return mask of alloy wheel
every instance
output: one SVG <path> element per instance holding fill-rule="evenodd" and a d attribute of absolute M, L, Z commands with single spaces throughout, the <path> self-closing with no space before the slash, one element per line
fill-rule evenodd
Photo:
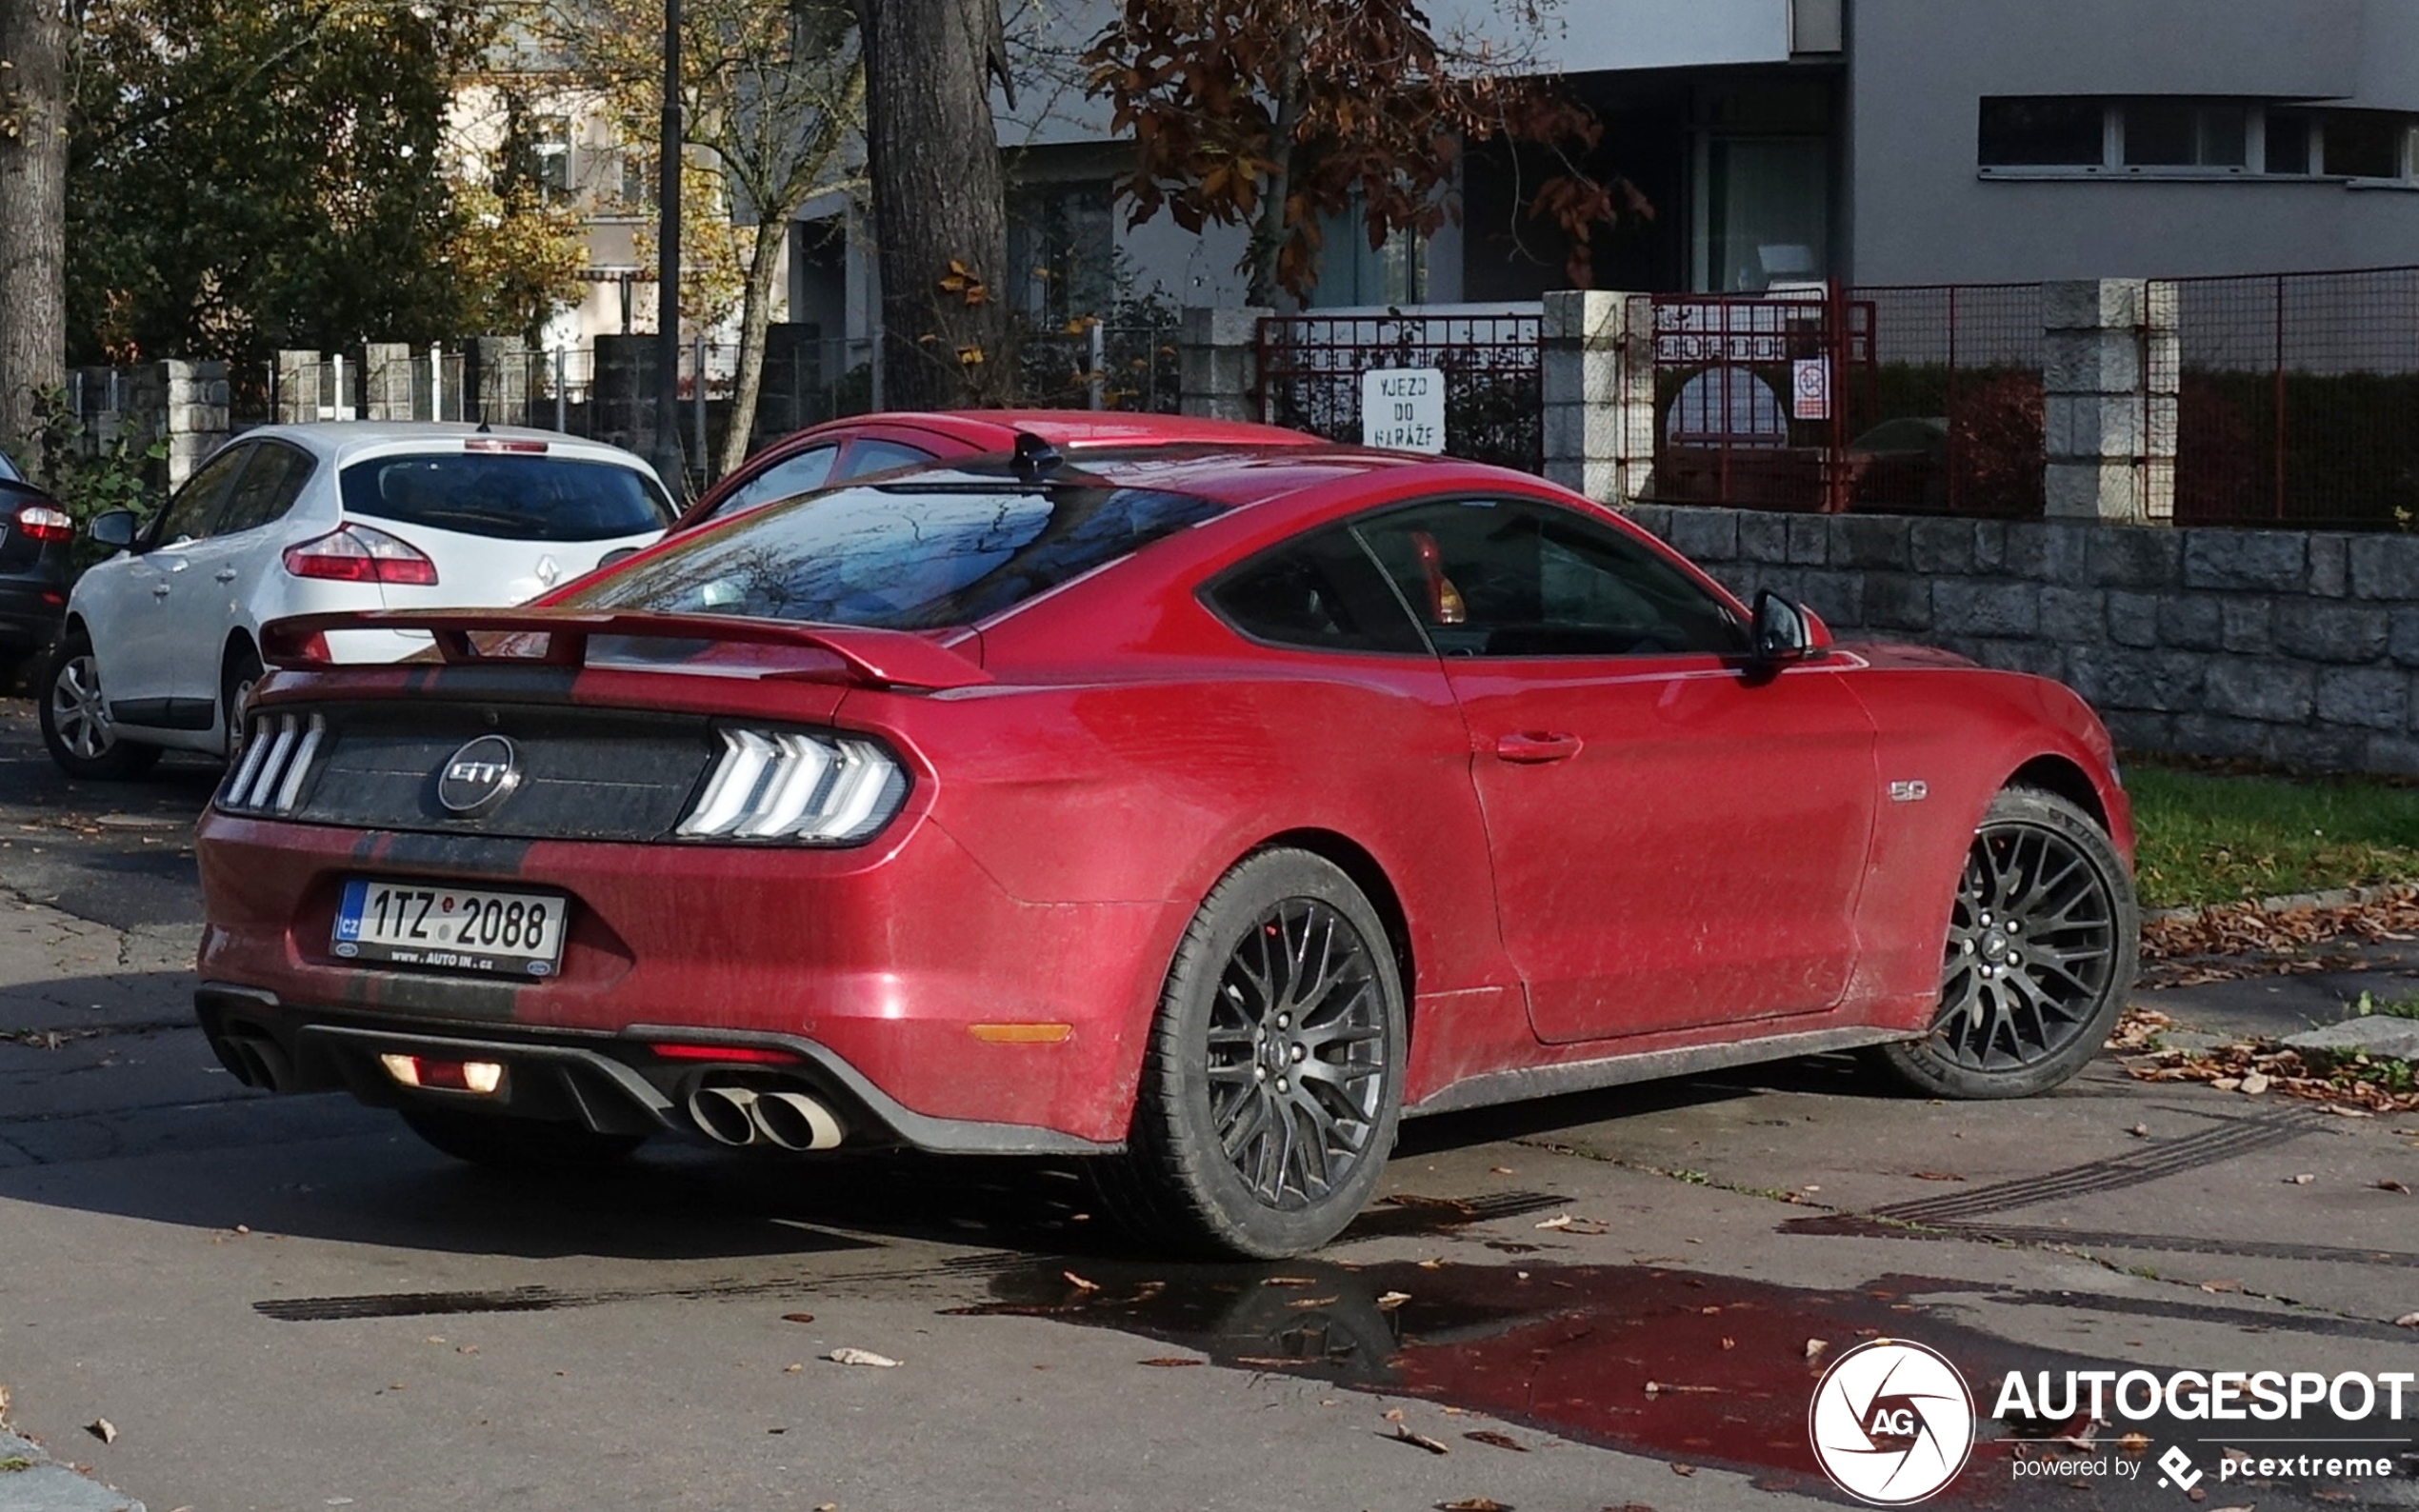
<path fill-rule="evenodd" d="M 93 761 L 108 753 L 114 741 L 113 729 L 101 690 L 95 658 L 89 651 L 63 662 L 50 690 L 51 722 L 60 743 L 75 757 Z"/>
<path fill-rule="evenodd" d="M 1323 902 L 1294 897 L 1269 909 L 1239 941 L 1222 971 L 1210 1015 L 1208 1076 L 1212 1124 L 1229 1162 L 1258 1203 L 1282 1211 L 1299 1210 L 1327 1197 L 1369 1158 L 1372 1133 L 1381 1116 L 1389 1049 L 1384 999 L 1368 945 L 1348 918 Z"/>
<path fill-rule="evenodd" d="M 2010 823 L 1985 826 L 1973 839 L 1953 908 L 1944 965 L 1941 1012 L 1934 1025 L 1935 1040 L 1954 1064 L 1982 1072 L 2016 1069 L 2047 1061 L 2070 1045 L 2094 1019 L 2116 965 L 2117 906 L 2109 877 L 2070 838 L 2037 824 Z"/>

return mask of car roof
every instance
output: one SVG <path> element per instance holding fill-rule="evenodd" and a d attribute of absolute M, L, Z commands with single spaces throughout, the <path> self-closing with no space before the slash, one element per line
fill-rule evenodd
<path fill-rule="evenodd" d="M 827 421 L 799 435 L 798 440 L 842 434 L 882 426 L 894 426 L 950 436 L 981 451 L 1009 450 L 1019 433 L 1030 434 L 1062 448 L 1150 445 L 1321 446 L 1322 438 L 1273 426 L 1204 417 L 1114 411 L 1040 409 L 881 411 Z"/>
<path fill-rule="evenodd" d="M 534 441 L 546 443 L 549 453 L 597 461 L 608 461 L 648 471 L 645 461 L 620 448 L 540 428 L 451 422 L 337 421 L 260 426 L 238 433 L 229 444 L 264 438 L 284 440 L 340 464 L 373 451 L 407 451 L 418 447 L 450 451 L 453 446 L 478 437 L 495 441 Z"/>
<path fill-rule="evenodd" d="M 1558 490 L 1535 475 L 1449 457 L 1378 450 L 1321 442 L 1281 448 L 1203 447 L 1106 448 L 1073 456 L 1049 477 L 1055 483 L 1080 486 L 1087 483 L 1189 494 L 1234 508 L 1275 503 L 1327 486 L 1356 481 L 1402 480 L 1446 491 L 1457 488 L 1549 495 Z M 924 470 L 870 478 L 841 486 L 913 490 L 919 484 L 942 480 L 964 484 L 1007 468 L 1004 459 L 990 457 L 944 462 Z"/>

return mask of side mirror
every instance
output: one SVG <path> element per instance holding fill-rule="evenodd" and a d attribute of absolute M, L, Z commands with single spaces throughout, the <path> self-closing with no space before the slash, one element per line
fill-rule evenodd
<path fill-rule="evenodd" d="M 139 524 L 136 514 L 131 509 L 118 508 L 106 511 L 95 517 L 89 524 L 88 532 L 91 539 L 102 546 L 120 550 L 129 549 L 134 545 Z"/>
<path fill-rule="evenodd" d="M 1752 608 L 1750 665 L 1767 670 L 1819 655 L 1832 644 L 1828 627 L 1810 611 L 1793 604 L 1768 588 L 1757 593 Z"/>

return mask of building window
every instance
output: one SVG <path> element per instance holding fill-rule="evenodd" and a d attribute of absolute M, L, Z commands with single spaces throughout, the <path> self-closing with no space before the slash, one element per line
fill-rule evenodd
<path fill-rule="evenodd" d="M 2157 97 L 1989 97 L 1980 100 L 1977 156 L 1985 176 L 2118 175 L 2166 177 L 2228 174 L 2412 182 L 2419 169 L 2413 117 L 2392 112 L 2347 109 L 2269 109 L 2257 103 Z"/>
<path fill-rule="evenodd" d="M 2101 166 L 2105 160 L 2105 106 L 2099 99 L 2077 97 L 1998 97 L 1980 101 L 1980 161 L 1983 166 Z"/>
<path fill-rule="evenodd" d="M 550 203 L 568 197 L 571 189 L 570 152 L 571 123 L 566 115 L 548 114 L 536 117 L 531 128 L 531 149 L 534 160 L 534 180 L 544 199 Z"/>
<path fill-rule="evenodd" d="M 1017 187 L 1010 194 L 1009 205 L 1009 255 L 1017 308 L 1041 322 L 1055 326 L 1082 316 L 1108 316 L 1115 300 L 1113 259 L 1115 243 L 1110 186 L 1102 182 L 1044 183 Z"/>
<path fill-rule="evenodd" d="M 2241 169 L 2247 165 L 2249 109 L 2241 105 L 2201 104 L 2188 100 L 2147 99 L 2125 102 L 2120 110 L 2123 160 L 2127 167 L 2205 168 Z"/>
<path fill-rule="evenodd" d="M 2385 112 L 2340 110 L 2327 112 L 2323 127 L 2322 171 L 2328 175 L 2372 179 L 2399 179 L 2405 176 L 2404 147 L 2409 132 L 2409 118 Z"/>
<path fill-rule="evenodd" d="M 2308 112 L 2270 109 L 2265 112 L 2264 149 L 2264 170 L 2269 174 L 2308 175 L 2317 170 L 2317 154 L 2312 150 L 2316 128 L 2313 117 Z"/>
<path fill-rule="evenodd" d="M 1320 218 L 1322 241 L 1318 277 L 1304 304 L 1309 308 L 1391 307 L 1423 302 L 1428 296 L 1427 239 L 1410 230 L 1391 230 L 1380 248 L 1370 248 L 1366 215 L 1356 191 L 1350 208 L 1341 214 Z"/>

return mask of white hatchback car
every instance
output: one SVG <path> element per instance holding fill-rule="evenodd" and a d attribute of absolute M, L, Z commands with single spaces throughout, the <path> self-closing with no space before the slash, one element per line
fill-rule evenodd
<path fill-rule="evenodd" d="M 53 760 L 72 777 L 126 777 L 141 772 L 168 747 L 229 754 L 249 686 L 260 676 L 258 627 L 285 615 L 341 610 L 501 606 L 520 603 L 597 567 L 605 557 L 656 541 L 675 513 L 648 464 L 624 449 L 543 431 L 450 424 L 366 422 L 267 427 L 246 432 L 209 459 L 146 525 L 123 509 L 95 518 L 90 534 L 118 553 L 88 569 L 71 592 L 64 629 L 39 691 L 40 725 Z M 333 650 L 348 661 L 397 660 L 426 647 L 427 637 L 352 631 Z"/>

